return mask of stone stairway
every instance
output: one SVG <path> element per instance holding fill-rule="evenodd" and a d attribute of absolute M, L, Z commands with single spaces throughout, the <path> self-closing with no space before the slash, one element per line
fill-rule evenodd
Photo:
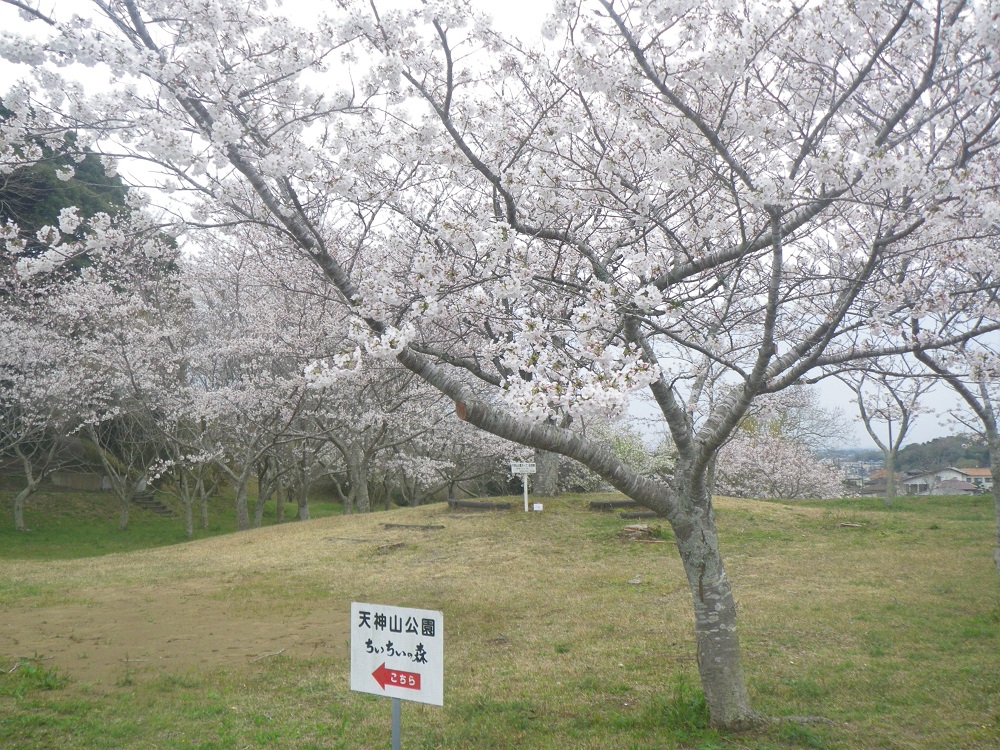
<path fill-rule="evenodd" d="M 162 517 L 169 517 L 174 518 L 178 517 L 176 513 L 160 501 L 156 499 L 152 492 L 142 492 L 133 496 L 132 502 L 142 508 Z"/>

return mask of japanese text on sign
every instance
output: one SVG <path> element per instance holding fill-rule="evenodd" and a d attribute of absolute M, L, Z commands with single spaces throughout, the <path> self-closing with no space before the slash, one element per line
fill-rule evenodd
<path fill-rule="evenodd" d="M 351 689 L 381 695 L 415 701 L 443 705 L 443 616 L 440 612 L 371 604 L 353 603 L 351 611 Z"/>

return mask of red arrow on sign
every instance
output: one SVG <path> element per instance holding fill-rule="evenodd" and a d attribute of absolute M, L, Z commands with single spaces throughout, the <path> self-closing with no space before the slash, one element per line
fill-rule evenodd
<path fill-rule="evenodd" d="M 420 690 L 421 680 L 421 675 L 418 673 L 407 672 L 399 670 L 388 669 L 384 663 L 371 673 L 373 677 L 383 690 L 388 686 L 404 688 L 416 690 Z"/>

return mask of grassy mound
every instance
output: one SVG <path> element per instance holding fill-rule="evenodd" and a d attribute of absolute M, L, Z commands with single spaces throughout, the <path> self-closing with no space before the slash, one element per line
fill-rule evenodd
<path fill-rule="evenodd" d="M 587 496 L 545 501 L 545 512 L 453 512 L 441 505 L 275 526 L 160 548 L 81 560 L 7 559 L 0 589 L 0 739 L 3 748 L 372 748 L 388 746 L 390 704 L 385 699 L 349 692 L 345 618 L 352 600 L 443 610 L 446 621 L 445 707 L 403 704 L 404 748 L 994 748 L 1000 745 L 1000 594 L 991 559 L 992 514 L 988 498 L 907 498 L 886 509 L 878 499 L 799 503 L 719 499 L 717 518 L 740 609 L 745 664 L 755 708 L 771 716 L 822 717 L 819 722 L 777 722 L 748 734 L 726 735 L 708 728 L 693 657 L 689 592 L 668 531 L 631 541 L 620 534 L 627 521 L 587 510 Z"/>

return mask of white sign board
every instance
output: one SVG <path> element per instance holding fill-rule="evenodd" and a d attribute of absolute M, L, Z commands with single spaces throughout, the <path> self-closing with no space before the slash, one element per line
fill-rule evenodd
<path fill-rule="evenodd" d="M 351 606 L 350 642 L 351 646 L 351 690 L 435 705 L 443 706 L 443 612 L 354 602 Z"/>
<path fill-rule="evenodd" d="M 511 474 L 536 474 L 536 464 L 533 462 L 511 462 Z"/>

